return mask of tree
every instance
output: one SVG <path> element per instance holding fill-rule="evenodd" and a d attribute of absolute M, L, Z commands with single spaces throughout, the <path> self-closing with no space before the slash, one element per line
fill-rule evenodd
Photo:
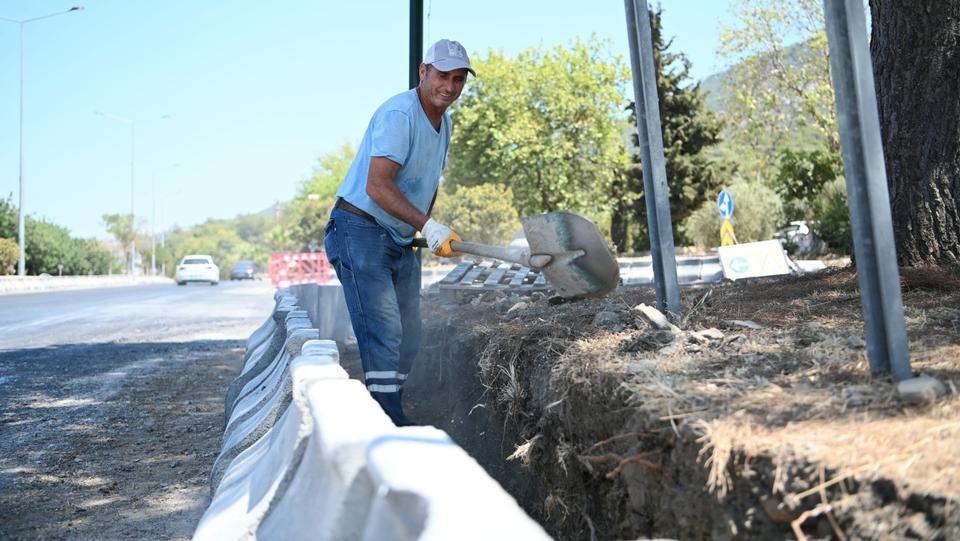
<path fill-rule="evenodd" d="M 690 62 L 684 54 L 668 52 L 671 44 L 662 37 L 661 11 L 650 10 L 650 16 L 663 142 L 673 230 L 678 244 L 685 240 L 679 224 L 716 193 L 723 180 L 726 168 L 707 155 L 707 150 L 720 142 L 722 124 L 716 115 L 706 109 L 699 83 L 690 85 Z M 616 203 L 611 220 L 611 234 L 618 251 L 626 251 L 628 233 L 632 231 L 632 247 L 635 252 L 649 248 L 649 241 L 646 231 L 647 216 L 637 134 L 634 128 L 631 135 L 634 149 L 631 165 L 622 172 L 615 183 Z M 636 126 L 635 104 L 630 104 L 632 128 Z"/>
<path fill-rule="evenodd" d="M 290 244 L 289 248 L 304 251 L 322 246 L 324 239 L 324 229 L 336 198 L 336 193 L 350 166 L 356 153 L 356 146 L 345 142 L 337 151 L 321 156 L 310 177 L 301 181 L 295 198 L 284 207 L 278 227 L 283 229 L 283 234 L 276 232 L 272 235 L 273 240 Z"/>
<path fill-rule="evenodd" d="M 846 191 L 837 188 L 837 178 L 842 178 L 842 165 L 823 9 L 820 0 L 741 0 L 734 8 L 735 23 L 723 29 L 720 52 L 735 63 L 724 78 L 723 90 L 724 118 L 729 122 L 727 153 L 735 156 L 740 178 L 762 180 L 782 198 L 786 220 L 811 220 L 813 226 L 834 249 L 846 250 L 849 243 L 849 214 L 837 214 L 837 203 L 845 201 Z"/>
<path fill-rule="evenodd" d="M 107 232 L 111 234 L 116 240 L 120 246 L 124 249 L 125 259 L 128 269 L 131 264 L 129 251 L 131 244 L 135 242 L 137 233 L 134 224 L 134 218 L 132 214 L 121 214 L 106 214 L 102 215 L 102 220 Z"/>
<path fill-rule="evenodd" d="M 610 189 L 615 175 L 627 161 L 622 138 L 625 128 L 622 91 L 626 82 L 626 70 L 621 58 L 604 53 L 604 43 L 594 38 L 586 42 L 576 41 L 568 48 L 558 46 L 549 50 L 527 49 L 512 59 L 497 51 L 489 51 L 484 59 L 475 55 L 474 67 L 482 76 L 469 85 L 452 109 L 454 128 L 446 179 L 452 186 L 475 186 L 487 183 L 497 183 L 512 187 L 514 205 L 522 215 L 563 209 L 597 215 L 607 212 L 611 204 Z"/>
<path fill-rule="evenodd" d="M 450 224 L 464 240 L 486 244 L 501 245 L 509 243 L 516 232 L 520 231 L 521 227 L 516 209 L 512 205 L 512 190 L 508 187 L 491 183 L 474 186 L 449 187 L 445 182 L 441 187 L 436 206 L 435 215 L 439 221 Z"/>
<path fill-rule="evenodd" d="M 786 148 L 780 151 L 778 173 L 773 180 L 773 189 L 783 198 L 787 220 L 816 219 L 816 209 L 814 203 L 826 184 L 842 176 L 842 164 L 838 155 L 820 150 L 805 151 Z"/>
<path fill-rule="evenodd" d="M 15 271 L 14 267 L 19 259 L 19 245 L 12 239 L 0 237 L 0 275 L 6 275 L 11 274 Z"/>
<path fill-rule="evenodd" d="M 11 201 L 12 194 L 5 199 L 0 199 L 0 237 L 11 238 L 17 238 L 18 234 L 18 211 Z"/>
<path fill-rule="evenodd" d="M 921 0 L 906 3 L 887 0 L 871 0 L 872 27 L 871 54 L 874 68 L 881 128 L 899 264 L 908 266 L 932 263 L 955 263 L 960 261 L 960 112 L 960 5 L 957 1 Z"/>

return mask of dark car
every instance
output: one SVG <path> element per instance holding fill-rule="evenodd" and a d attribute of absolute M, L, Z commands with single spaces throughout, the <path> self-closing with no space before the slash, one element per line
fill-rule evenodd
<path fill-rule="evenodd" d="M 238 261 L 232 268 L 230 272 L 230 280 L 237 280 L 250 279 L 252 280 L 256 278 L 256 265 L 251 261 Z"/>

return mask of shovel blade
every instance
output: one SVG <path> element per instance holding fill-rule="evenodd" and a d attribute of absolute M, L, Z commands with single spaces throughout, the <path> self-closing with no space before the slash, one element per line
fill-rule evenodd
<path fill-rule="evenodd" d="M 553 212 L 524 218 L 522 222 L 531 255 L 542 254 L 553 256 L 550 263 L 542 268 L 544 275 L 560 296 L 569 298 L 603 296 L 616 288 L 619 281 L 619 266 L 596 224 L 579 215 L 569 212 Z"/>

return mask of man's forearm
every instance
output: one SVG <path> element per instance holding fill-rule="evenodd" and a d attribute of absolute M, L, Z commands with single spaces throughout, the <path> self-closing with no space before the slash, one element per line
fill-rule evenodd
<path fill-rule="evenodd" d="M 368 175 L 366 191 L 369 197 L 379 206 L 389 214 L 416 228 L 419 232 L 429 218 L 415 207 L 397 187 L 394 179 L 399 166 L 386 158 L 374 157 L 371 163 Z"/>

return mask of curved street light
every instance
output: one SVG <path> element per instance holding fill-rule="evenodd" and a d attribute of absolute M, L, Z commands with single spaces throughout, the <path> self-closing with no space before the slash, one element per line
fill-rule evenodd
<path fill-rule="evenodd" d="M 23 83 L 24 79 L 23 72 L 23 28 L 25 24 L 85 9 L 81 6 L 74 6 L 67 10 L 37 17 L 21 20 L 0 17 L 0 21 L 13 23 L 19 26 L 20 59 L 19 104 L 19 182 L 18 233 L 19 249 L 18 276 L 25 276 L 25 224 L 24 197 L 23 156 Z"/>

